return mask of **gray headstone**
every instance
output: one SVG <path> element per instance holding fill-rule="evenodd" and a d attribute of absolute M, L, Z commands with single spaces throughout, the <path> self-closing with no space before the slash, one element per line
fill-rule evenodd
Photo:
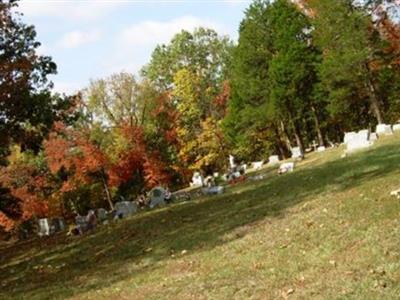
<path fill-rule="evenodd" d="M 64 231 L 66 228 L 65 222 L 63 218 L 55 218 L 53 219 L 52 220 L 52 224 L 53 232 L 57 232 Z"/>
<path fill-rule="evenodd" d="M 128 201 L 124 201 L 120 202 L 117 202 L 114 207 L 118 216 L 126 217 L 133 214 L 137 211 L 137 207 L 135 203 Z"/>
<path fill-rule="evenodd" d="M 224 192 L 224 187 L 222 186 L 212 186 L 214 187 L 204 188 L 202 190 L 203 194 L 208 195 L 214 195 L 223 194 Z"/>
<path fill-rule="evenodd" d="M 153 208 L 157 206 L 164 206 L 165 204 L 165 191 L 164 189 L 160 187 L 155 187 L 157 188 L 153 188 L 150 192 L 150 208 Z"/>
<path fill-rule="evenodd" d="M 107 211 L 103 208 L 99 208 L 98 210 L 97 208 L 97 217 L 100 222 L 103 222 L 108 220 L 108 215 Z"/>
<path fill-rule="evenodd" d="M 325 146 L 321 146 L 317 148 L 317 152 L 322 152 L 326 151 L 326 147 Z"/>
<path fill-rule="evenodd" d="M 78 227 L 82 230 L 80 231 L 86 231 L 88 223 L 87 224 L 86 218 L 85 216 L 77 215 L 75 218 L 75 222 L 77 226 Z"/>

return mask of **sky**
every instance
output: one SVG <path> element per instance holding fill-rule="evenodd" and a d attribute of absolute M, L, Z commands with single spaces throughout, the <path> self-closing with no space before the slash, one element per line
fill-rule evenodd
<path fill-rule="evenodd" d="M 232 0 L 228 1 L 214 0 L 197 1 L 193 0 L 161 0 L 155 1 L 115 0 L 21 0 L 18 10 L 24 14 L 22 18 L 24 23 L 32 24 L 36 27 L 37 39 L 43 44 L 39 49 L 40 54 L 51 55 L 58 67 L 58 74 L 50 78 L 55 83 L 55 91 L 69 94 L 87 86 L 91 79 L 105 78 L 116 72 L 125 71 L 137 74 L 141 67 L 149 61 L 152 52 L 157 44 L 166 43 L 177 33 L 184 29 L 191 31 L 195 28 L 201 26 L 215 29 L 220 35 L 229 35 L 235 42 L 238 37 L 238 30 L 240 22 L 244 16 L 244 12 L 251 2 L 250 0 Z"/>

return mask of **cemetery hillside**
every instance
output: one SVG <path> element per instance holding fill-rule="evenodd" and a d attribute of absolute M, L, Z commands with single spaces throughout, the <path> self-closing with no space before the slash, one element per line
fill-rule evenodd
<path fill-rule="evenodd" d="M 222 195 L 173 204 L 168 207 L 139 214 L 109 225 L 100 227 L 92 234 L 81 237 L 70 237 L 60 234 L 41 240 L 31 240 L 1 247 L 0 299 L 246 299 L 314 299 L 397 299 L 400 291 L 400 200 L 389 192 L 399 188 L 400 133 L 393 137 L 385 138 L 368 150 L 342 158 L 343 148 L 312 154 L 292 173 L 277 177 L 272 167 L 257 171 L 264 179 L 236 185 Z"/>
<path fill-rule="evenodd" d="M 396 0 L 270 0 L 204 2 L 174 1 L 152 5 L 152 1 L 54 1 L 0 0 L 0 299 L 399 299 L 400 290 L 400 2 Z M 190 17 L 174 18 L 185 10 L 213 17 L 219 9 L 221 20 L 210 22 Z M 221 22 L 231 13 L 239 11 L 241 20 L 234 21 L 236 34 L 227 34 Z M 78 89 L 64 91 L 59 87 L 68 75 Z M 143 21 L 142 10 L 155 17 L 162 10 L 163 21 Z M 72 24 L 77 30 L 66 33 L 59 41 L 48 42 Z M 91 26 L 109 30 L 84 31 Z M 150 45 L 145 61 L 137 63 Z M 123 29 L 123 24 L 134 21 L 136 25 Z M 100 59 L 95 68 L 87 66 Z M 120 63 L 128 52 L 130 57 Z"/>

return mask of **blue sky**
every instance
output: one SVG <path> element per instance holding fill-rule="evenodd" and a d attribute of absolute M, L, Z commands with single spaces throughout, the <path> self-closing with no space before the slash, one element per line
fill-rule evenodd
<path fill-rule="evenodd" d="M 56 91 L 70 93 L 88 85 L 90 79 L 103 78 L 115 72 L 124 71 L 135 73 L 148 61 L 152 51 L 158 43 L 167 43 L 173 35 L 183 29 L 192 30 L 196 27 L 203 26 L 212 28 L 221 34 L 228 35 L 236 41 L 239 24 L 244 15 L 244 11 L 251 2 L 250 0 L 228 1 L 208 0 L 202 1 L 146 1 L 124 0 L 108 1 L 94 0 L 21 0 L 19 10 L 24 13 L 23 22 L 35 25 L 38 35 L 38 39 L 42 44 L 40 53 L 52 56 L 58 67 L 58 75 L 52 77 Z"/>

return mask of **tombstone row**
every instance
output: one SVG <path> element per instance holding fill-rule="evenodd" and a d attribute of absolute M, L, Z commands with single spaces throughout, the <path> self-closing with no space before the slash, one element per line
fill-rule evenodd
<path fill-rule="evenodd" d="M 396 124 L 392 126 L 385 124 L 378 124 L 375 132 L 370 132 L 366 129 L 355 132 L 349 132 L 345 134 L 343 143 L 345 144 L 347 148 L 346 152 L 349 153 L 359 150 L 367 148 L 371 146 L 378 140 L 379 136 L 392 135 L 396 131 L 400 131 L 400 124 Z"/>

